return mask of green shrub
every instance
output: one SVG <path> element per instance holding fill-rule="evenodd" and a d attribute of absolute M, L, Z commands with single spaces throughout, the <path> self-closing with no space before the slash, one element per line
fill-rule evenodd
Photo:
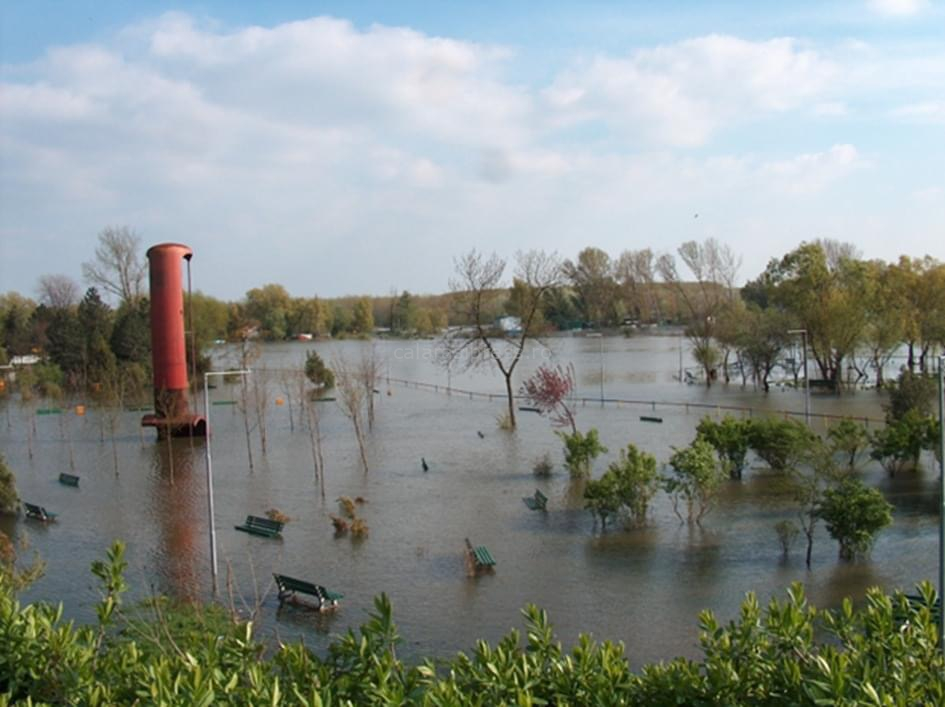
<path fill-rule="evenodd" d="M 909 468 L 917 468 L 923 449 L 934 447 L 935 433 L 929 431 L 937 428 L 937 421 L 930 416 L 923 416 L 915 410 L 911 410 L 897 420 L 888 421 L 885 427 L 876 431 L 871 439 L 872 447 L 870 454 L 871 458 L 878 460 L 891 475 Z"/>
<path fill-rule="evenodd" d="M 850 419 L 843 419 L 828 431 L 828 437 L 832 452 L 845 454 L 849 468 L 855 468 L 857 457 L 869 444 L 869 435 L 864 425 L 857 423 Z"/>
<path fill-rule="evenodd" d="M 15 477 L 12 471 L 7 464 L 1 452 L 0 454 L 0 513 L 15 513 L 18 506 L 19 498 L 16 489 Z"/>
<path fill-rule="evenodd" d="M 608 451 L 600 442 L 597 429 L 592 428 L 585 435 L 579 431 L 569 433 L 565 431 L 556 431 L 557 435 L 562 439 L 565 445 L 565 465 L 569 470 L 573 478 L 584 478 L 590 474 L 592 461 L 599 455 Z"/>
<path fill-rule="evenodd" d="M 831 537 L 838 541 L 840 559 L 852 560 L 856 555 L 868 552 L 872 545 L 876 532 L 892 523 L 892 507 L 878 490 L 865 486 L 860 480 L 853 477 L 846 477 L 834 488 L 826 490 L 817 510 L 818 516 L 824 520 Z"/>
<path fill-rule="evenodd" d="M 687 508 L 687 521 L 700 523 L 703 516 L 707 513 L 716 494 L 725 477 L 725 472 L 717 458 L 714 450 L 710 444 L 699 437 L 689 447 L 675 450 L 669 461 L 673 474 L 662 479 L 663 489 L 670 495 L 675 513 L 682 519 L 677 507 L 680 500 L 685 501 Z"/>
<path fill-rule="evenodd" d="M 546 613 L 534 606 L 525 607 L 525 643 L 516 629 L 494 645 L 480 640 L 471 652 L 409 666 L 397 656 L 400 640 L 389 599 L 381 594 L 364 626 L 334 639 L 323 658 L 299 643 L 278 644 L 267 656 L 264 645 L 254 639 L 252 624 L 234 621 L 218 608 L 179 606 L 161 598 L 127 611 L 117 598 L 123 588 L 117 581 L 123 561 L 115 551 L 96 569 L 104 584 L 101 608 L 112 600 L 113 613 L 97 626 L 79 627 L 63 620 L 62 609 L 41 603 L 19 604 L 6 578 L 0 578 L 0 703 L 215 705 L 450 705 L 554 704 L 561 705 L 916 705 L 945 703 L 945 666 L 930 609 L 935 594 L 928 584 L 919 588 L 926 606 L 910 604 L 901 593 L 891 597 L 873 589 L 859 610 L 846 600 L 839 611 L 822 611 L 808 605 L 800 583 L 790 588 L 786 601 L 772 600 L 764 610 L 750 593 L 735 620 L 723 625 L 708 610 L 699 616 L 701 659 L 678 658 L 631 671 L 622 643 L 598 642 L 583 634 L 569 651 L 557 641 Z"/>
<path fill-rule="evenodd" d="M 316 351 L 309 351 L 306 355 L 304 370 L 306 377 L 315 385 L 321 389 L 326 390 L 333 388 L 335 384 L 335 377 L 333 373 L 326 365 L 322 359 Z"/>
<path fill-rule="evenodd" d="M 619 459 L 611 464 L 600 479 L 587 482 L 584 495 L 586 508 L 602 520 L 602 526 L 606 527 L 607 518 L 618 514 L 621 510 L 626 509 L 628 525 L 642 525 L 645 521 L 650 500 L 659 489 L 659 479 L 655 457 L 638 449 L 630 443 L 625 450 L 620 450 Z"/>
<path fill-rule="evenodd" d="M 750 420 L 740 420 L 727 415 L 719 422 L 715 422 L 709 417 L 705 417 L 701 420 L 696 429 L 697 435 L 710 443 L 715 450 L 720 460 L 725 464 L 732 479 L 738 479 L 742 478 L 746 457 L 750 447 L 752 424 Z"/>
<path fill-rule="evenodd" d="M 776 418 L 764 418 L 752 421 L 749 435 L 751 449 L 773 470 L 779 472 L 787 471 L 798 463 L 810 449 L 817 438 L 804 424 L 794 420 L 783 420 Z"/>

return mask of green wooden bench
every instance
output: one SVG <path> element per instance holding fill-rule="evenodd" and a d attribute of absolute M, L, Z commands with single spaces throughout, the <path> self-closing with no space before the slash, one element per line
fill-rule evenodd
<path fill-rule="evenodd" d="M 76 475 L 65 473 L 60 473 L 58 479 L 59 483 L 65 485 L 73 487 L 78 487 L 80 477 Z"/>
<path fill-rule="evenodd" d="M 284 526 L 282 522 L 271 520 L 267 518 L 248 515 L 244 524 L 235 526 L 235 529 L 252 534 L 272 538 L 281 537 L 281 532 Z"/>
<path fill-rule="evenodd" d="M 317 603 L 316 608 L 319 610 L 336 607 L 344 595 L 339 593 L 330 591 L 319 585 L 284 575 L 274 573 L 273 577 L 277 586 L 280 606 L 287 601 L 295 600 L 295 594 L 305 594 L 314 597 Z"/>
<path fill-rule="evenodd" d="M 49 522 L 55 520 L 57 514 L 46 511 L 46 509 L 40 506 L 33 504 L 24 502 L 23 504 L 27 518 L 30 518 L 44 522 Z"/>
<path fill-rule="evenodd" d="M 483 571 L 491 571 L 497 563 L 489 551 L 485 546 L 472 546 L 468 538 L 465 540 L 467 556 L 471 561 L 476 572 Z"/>
<path fill-rule="evenodd" d="M 541 491 L 536 489 L 534 495 L 529 497 L 523 497 L 523 501 L 530 510 L 546 510 L 547 498 Z"/>
<path fill-rule="evenodd" d="M 640 421 L 647 422 L 658 423 L 662 423 L 663 421 L 662 417 L 650 416 L 640 416 Z"/>

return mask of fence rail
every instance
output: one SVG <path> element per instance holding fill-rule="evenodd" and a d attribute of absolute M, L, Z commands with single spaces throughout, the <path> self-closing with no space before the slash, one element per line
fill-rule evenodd
<path fill-rule="evenodd" d="M 788 419 L 793 417 L 805 418 L 804 410 L 764 409 L 736 405 L 695 402 L 633 399 L 624 398 L 575 397 L 573 401 L 584 406 L 588 404 L 619 407 L 624 406 L 644 406 L 655 412 L 659 407 L 681 409 L 687 414 L 692 410 L 704 410 L 719 413 L 738 413 L 745 417 L 751 418 L 755 416 L 782 417 Z M 493 393 L 468 390 L 445 385 L 385 376 L 384 380 L 389 384 L 397 384 L 408 388 L 464 397 L 469 399 L 502 400 L 506 398 L 506 393 Z M 811 412 L 808 417 L 826 422 L 848 419 L 861 422 L 868 427 L 872 425 L 882 426 L 886 422 L 881 419 L 864 416 Z M 515 396 L 516 402 L 522 402 L 526 398 Z"/>

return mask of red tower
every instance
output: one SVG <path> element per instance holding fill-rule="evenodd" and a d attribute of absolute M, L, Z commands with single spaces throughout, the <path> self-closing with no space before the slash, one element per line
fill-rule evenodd
<path fill-rule="evenodd" d="M 181 269 L 181 259 L 190 260 L 193 254 L 189 246 L 173 243 L 154 245 L 147 251 L 150 279 L 150 316 L 154 399 L 155 413 L 143 416 L 142 425 L 156 427 L 160 437 L 168 433 L 174 436 L 204 436 L 206 432 L 205 418 L 190 412 Z"/>

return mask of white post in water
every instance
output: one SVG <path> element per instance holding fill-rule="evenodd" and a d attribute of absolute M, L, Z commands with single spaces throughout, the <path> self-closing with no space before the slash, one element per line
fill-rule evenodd
<path fill-rule="evenodd" d="M 204 402 L 207 431 L 205 450 L 207 492 L 208 502 L 208 518 L 211 560 L 212 584 L 214 596 L 217 592 L 217 581 L 218 573 L 213 488 L 211 441 L 212 437 L 212 429 L 210 424 L 209 379 L 212 376 L 238 375 L 244 377 L 250 374 L 250 370 L 236 370 L 232 371 L 208 372 L 204 373 Z"/>

